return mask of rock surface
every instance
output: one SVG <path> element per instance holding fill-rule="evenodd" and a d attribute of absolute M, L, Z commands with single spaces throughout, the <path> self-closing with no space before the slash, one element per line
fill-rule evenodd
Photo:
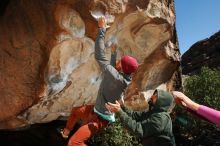
<path fill-rule="evenodd" d="M 191 46 L 189 50 L 185 52 L 182 56 L 182 62 L 181 60 L 182 68 L 182 73 L 188 75 L 190 75 L 195 74 L 199 72 L 202 66 L 207 66 L 211 68 L 215 68 L 220 67 L 220 31 L 208 38 L 197 42 L 193 45 Z"/>
<path fill-rule="evenodd" d="M 97 29 L 97 22 L 89 12 L 102 12 L 105 16 L 110 16 L 115 20 L 107 31 L 105 40 L 108 44 L 115 43 L 118 45 L 118 60 L 123 55 L 127 54 L 136 57 L 141 65 L 134 77 L 132 82 L 126 91 L 126 102 L 127 106 L 138 110 L 142 108 L 142 99 L 134 95 L 134 89 L 137 88 L 141 91 L 146 91 L 154 89 L 158 87 L 168 91 L 178 88 L 181 80 L 179 72 L 180 57 L 176 35 L 175 26 L 175 19 L 174 2 L 171 0 L 164 0 L 162 4 L 160 0 L 142 0 L 138 1 L 132 0 L 22 0 L 12 0 L 5 4 L 5 8 L 1 8 L 0 25 L 0 96 L 0 129 L 15 128 L 30 124 L 47 122 L 64 117 L 68 116 L 71 107 L 87 104 L 94 104 L 99 86 L 102 79 L 100 69 L 94 58 L 94 45 Z M 109 59 L 110 57 L 110 49 L 106 50 Z"/>

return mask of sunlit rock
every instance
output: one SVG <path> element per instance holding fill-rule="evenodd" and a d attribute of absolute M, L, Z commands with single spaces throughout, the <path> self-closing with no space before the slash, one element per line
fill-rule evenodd
<path fill-rule="evenodd" d="M 99 14 L 108 17 L 111 27 L 107 30 L 105 39 L 107 47 L 115 43 L 118 47 L 118 60 L 123 55 L 131 55 L 137 58 L 140 65 L 138 72 L 134 75 L 133 80 L 125 92 L 126 101 L 125 102 L 127 106 L 136 110 L 141 110 L 148 107 L 144 98 L 135 94 L 135 89 L 146 92 L 150 97 L 150 91 L 159 88 L 169 91 L 178 88 L 181 82 L 178 69 L 179 65 L 180 57 L 175 29 L 175 23 L 174 2 L 169 0 L 164 0 L 162 4 L 160 0 L 142 0 L 138 1 L 130 0 L 58 0 L 13 0 L 6 5 L 0 20 L 0 73 L 1 77 L 0 86 L 0 91 L 1 95 L 0 102 L 0 129 L 15 128 L 30 124 L 46 122 L 68 116 L 72 107 L 90 104 L 94 104 L 102 77 L 99 67 L 94 57 L 94 45 L 97 29 L 97 22 L 93 15 Z M 106 53 L 110 60 L 110 49 L 107 48 Z"/>

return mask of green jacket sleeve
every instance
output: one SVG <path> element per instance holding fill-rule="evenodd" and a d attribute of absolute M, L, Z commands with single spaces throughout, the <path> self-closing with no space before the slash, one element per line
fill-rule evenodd
<path fill-rule="evenodd" d="M 142 117 L 142 120 L 137 121 L 130 116 L 128 116 L 128 114 L 122 110 L 120 111 L 119 112 L 119 116 L 123 125 L 131 131 L 138 136 L 143 138 L 144 137 L 148 137 L 156 134 L 161 132 L 161 131 L 163 127 L 161 125 L 161 120 L 162 120 L 160 116 L 155 115 L 147 117 Z"/>
<path fill-rule="evenodd" d="M 141 112 L 137 111 L 137 112 L 127 109 L 129 108 L 123 107 L 122 108 L 124 112 L 127 112 L 125 113 L 129 116 L 133 119 L 137 121 L 141 121 L 143 117 L 147 117 L 148 116 L 148 112 Z"/>

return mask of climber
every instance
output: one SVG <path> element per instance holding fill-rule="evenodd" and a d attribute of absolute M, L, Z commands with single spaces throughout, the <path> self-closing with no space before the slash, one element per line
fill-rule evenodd
<path fill-rule="evenodd" d="M 109 60 L 105 57 L 105 49 L 104 40 L 106 28 L 105 29 L 106 24 L 105 20 L 102 16 L 98 22 L 98 33 L 95 44 L 95 58 L 99 65 L 103 73 L 103 79 L 100 85 L 95 105 L 90 105 L 78 107 L 73 108 L 70 116 L 64 129 L 61 133 L 64 138 L 68 138 L 69 133 L 79 119 L 81 119 L 84 123 L 72 136 L 69 140 L 68 146 L 86 146 L 85 142 L 95 133 L 100 130 L 106 127 L 110 123 L 115 122 L 115 117 L 114 113 L 112 113 L 105 107 L 105 103 L 110 102 L 117 100 L 121 95 L 124 90 L 130 82 L 132 74 L 135 73 L 138 67 L 138 63 L 136 59 L 130 56 L 123 56 L 120 61 L 116 63 L 116 49 L 115 45 L 112 49 L 111 64 Z M 117 69 L 114 68 L 115 64 Z"/>
<path fill-rule="evenodd" d="M 172 104 L 174 100 L 173 96 L 169 93 L 165 91 L 156 89 L 150 99 L 149 104 L 149 111 L 146 110 L 141 112 L 136 112 L 129 110 L 122 106 L 123 104 L 116 101 L 116 104 L 110 103 L 109 101 L 106 105 L 106 108 L 110 111 L 114 113 L 118 113 L 119 116 L 124 126 L 129 129 L 136 135 L 142 139 L 142 142 L 143 146 L 175 146 L 175 141 L 172 130 L 172 123 L 171 118 L 168 112 L 168 111 L 172 106 Z"/>

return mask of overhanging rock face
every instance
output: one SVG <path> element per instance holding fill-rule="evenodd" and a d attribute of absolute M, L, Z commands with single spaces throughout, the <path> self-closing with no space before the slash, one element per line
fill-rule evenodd
<path fill-rule="evenodd" d="M 174 2 L 171 0 L 164 0 L 162 4 L 160 0 L 59 0 L 12 0 L 7 6 L 0 21 L 0 68 L 1 72 L 0 91 L 1 96 L 0 101 L 0 122 L 1 120 L 0 128 L 15 128 L 24 125 L 37 123 L 48 122 L 69 114 L 71 107 L 87 104 L 94 104 L 102 77 L 99 67 L 94 58 L 94 45 L 97 29 L 97 22 L 91 14 L 100 13 L 109 17 L 114 20 L 106 34 L 106 44 L 117 43 L 118 47 L 118 60 L 123 55 L 131 55 L 137 58 L 141 65 L 134 77 L 132 82 L 126 91 L 126 102 L 127 106 L 135 109 L 142 109 L 141 99 L 134 95 L 134 89 L 138 88 L 141 91 L 148 91 L 157 88 L 161 88 L 165 90 L 172 90 L 177 87 L 180 80 L 178 72 L 180 57 L 175 29 L 175 23 Z M 106 53 L 110 59 L 110 49 L 106 49 Z"/>

